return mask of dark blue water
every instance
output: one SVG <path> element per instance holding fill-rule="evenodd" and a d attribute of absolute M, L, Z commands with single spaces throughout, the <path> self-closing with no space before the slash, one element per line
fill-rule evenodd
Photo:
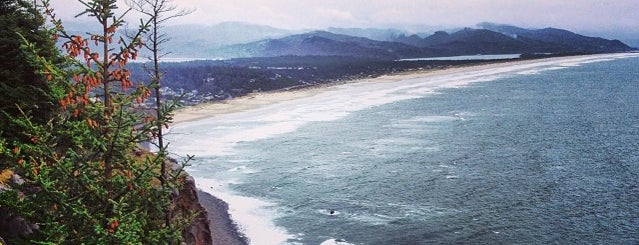
<path fill-rule="evenodd" d="M 247 168 L 259 170 L 230 188 L 246 195 L 274 202 L 280 215 L 274 222 L 296 236 L 289 243 L 318 244 L 330 239 L 343 239 L 353 244 L 639 244 L 639 59 L 631 58 L 590 64 L 531 75 L 516 75 L 467 87 L 441 90 L 435 95 L 392 103 L 356 112 L 340 120 L 313 123 L 281 136 L 240 144 L 237 149 Z"/>

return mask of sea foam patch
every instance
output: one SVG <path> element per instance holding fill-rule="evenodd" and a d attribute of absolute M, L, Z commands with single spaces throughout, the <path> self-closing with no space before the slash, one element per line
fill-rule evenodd
<path fill-rule="evenodd" d="M 341 239 L 330 239 L 321 243 L 320 245 L 351 245 L 353 244 L 349 243 L 345 240 Z"/>
<path fill-rule="evenodd" d="M 197 187 L 202 190 L 223 200 L 229 204 L 228 212 L 233 220 L 237 222 L 240 232 L 245 235 L 249 240 L 250 244 L 255 245 L 274 245 L 283 244 L 288 240 L 294 237 L 290 235 L 283 228 L 275 226 L 273 220 L 276 214 L 273 208 L 275 204 L 254 198 L 237 195 L 224 188 L 224 184 L 211 179 L 201 178 L 196 178 Z"/>

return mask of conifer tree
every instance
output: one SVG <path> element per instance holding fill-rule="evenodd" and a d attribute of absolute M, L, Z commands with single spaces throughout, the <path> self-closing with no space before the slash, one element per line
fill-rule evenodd
<path fill-rule="evenodd" d="M 10 117 L 19 115 L 24 112 L 33 122 L 44 123 L 50 116 L 55 107 L 55 91 L 48 86 L 45 78 L 36 72 L 39 68 L 32 62 L 28 61 L 28 55 L 22 52 L 20 48 L 23 41 L 21 36 L 38 47 L 37 55 L 59 63 L 57 58 L 58 52 L 49 32 L 43 28 L 45 19 L 35 8 L 31 3 L 23 0 L 0 0 L 0 137 L 18 137 L 14 129 L 18 126 L 11 124 Z"/>
<path fill-rule="evenodd" d="M 82 15 L 92 17 L 101 28 L 98 33 L 90 33 L 85 36 L 68 33 L 46 0 L 42 3 L 46 14 L 50 17 L 56 32 L 51 37 L 62 40 L 66 66 L 62 66 L 47 57 L 38 54 L 39 45 L 24 38 L 21 51 L 36 68 L 35 74 L 46 81 L 45 86 L 59 92 L 52 96 L 54 110 L 44 123 L 37 123 L 19 108 L 20 115 L 9 117 L 11 123 L 19 126 L 18 134 L 25 136 L 29 142 L 18 141 L 10 137 L 0 138 L 0 156 L 3 169 L 8 168 L 23 180 L 3 184 L 0 194 L 0 205 L 24 217 L 28 221 L 39 225 L 40 229 L 35 236 L 10 242 L 22 242 L 52 244 L 175 244 L 182 240 L 180 233 L 189 217 L 177 217 L 170 227 L 164 223 L 174 190 L 179 188 L 184 179 L 180 169 L 166 174 L 166 189 L 159 186 L 158 171 L 167 160 L 165 155 L 147 153 L 139 150 L 138 143 L 151 140 L 158 119 L 151 117 L 143 110 L 145 100 L 151 96 L 151 89 L 143 84 L 134 84 L 126 67 L 127 61 L 137 58 L 137 52 L 144 45 L 141 37 L 151 21 L 141 21 L 139 32 L 130 39 L 117 34 L 117 29 L 124 23 L 123 17 L 115 14 L 117 7 L 115 0 L 78 1 L 86 7 Z"/>

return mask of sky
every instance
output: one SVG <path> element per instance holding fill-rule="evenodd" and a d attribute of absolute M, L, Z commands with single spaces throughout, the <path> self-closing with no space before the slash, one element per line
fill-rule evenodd
<path fill-rule="evenodd" d="M 169 24 L 205 24 L 210 25 L 227 21 L 238 21 L 272 26 L 287 29 L 322 29 L 328 27 L 402 27 L 406 29 L 422 26 L 445 27 L 471 27 L 481 22 L 490 22 L 508 24 L 531 28 L 555 27 L 574 31 L 629 32 L 639 33 L 639 0 L 483 0 L 229 0 L 171 0 L 177 7 L 196 10 L 192 14 L 174 20 Z M 51 0 L 59 16 L 69 19 L 83 7 L 77 0 Z M 123 0 L 118 1 L 125 7 Z"/>

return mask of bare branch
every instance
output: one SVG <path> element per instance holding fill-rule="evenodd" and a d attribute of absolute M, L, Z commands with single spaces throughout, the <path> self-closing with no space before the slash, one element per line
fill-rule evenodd
<path fill-rule="evenodd" d="M 169 53 L 160 54 L 160 45 L 167 42 L 171 39 L 164 33 L 159 33 L 163 23 L 168 20 L 178 17 L 184 16 L 193 12 L 194 10 L 179 9 L 172 4 L 173 0 L 126 0 L 127 5 L 150 18 L 151 25 L 148 37 L 148 43 L 143 46 L 152 52 L 152 58 L 153 68 L 148 71 L 151 78 L 151 87 L 155 87 L 156 105 L 156 112 L 157 120 L 156 131 L 158 142 L 159 155 L 164 155 L 166 148 L 163 141 L 163 136 L 162 129 L 165 123 L 165 118 L 170 118 L 162 110 L 162 105 L 160 92 L 160 82 L 163 74 L 160 70 L 159 63 L 159 59 Z M 161 163 L 161 171 L 158 177 L 164 189 L 167 175 L 166 163 Z M 170 218 L 168 214 L 165 218 L 166 225 L 170 227 Z"/>

